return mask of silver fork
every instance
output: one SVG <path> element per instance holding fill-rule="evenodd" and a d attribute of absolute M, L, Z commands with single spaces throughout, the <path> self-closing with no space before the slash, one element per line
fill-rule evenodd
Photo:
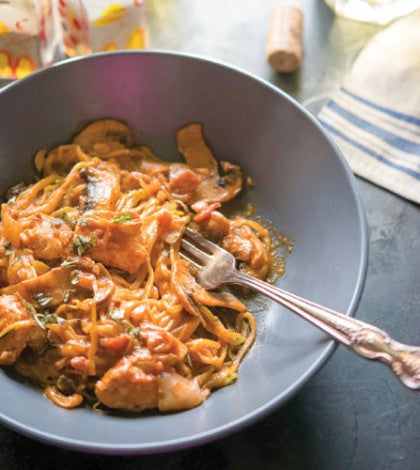
<path fill-rule="evenodd" d="M 215 289 L 222 284 L 229 283 L 238 284 L 252 289 L 261 293 L 297 314 L 319 328 L 332 338 L 348 347 L 362 357 L 373 360 L 377 360 L 388 366 L 406 387 L 416 390 L 420 390 L 420 347 L 410 346 L 397 342 L 390 338 L 388 334 L 374 326 L 312 302 L 246 274 L 236 269 L 236 261 L 233 255 L 200 235 L 191 229 L 187 228 L 181 243 L 181 255 L 197 268 L 197 281 L 207 290 Z"/>

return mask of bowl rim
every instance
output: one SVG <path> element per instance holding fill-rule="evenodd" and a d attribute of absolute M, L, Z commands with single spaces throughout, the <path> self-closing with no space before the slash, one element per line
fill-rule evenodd
<path fill-rule="evenodd" d="M 35 429 L 0 413 L 0 420 L 6 426 L 30 438 L 59 447 L 81 452 L 114 455 L 135 455 L 150 454 L 160 452 L 171 452 L 204 444 L 227 436 L 253 424 L 274 411 L 293 397 L 321 368 L 330 359 L 338 344 L 332 340 L 327 340 L 323 350 L 309 368 L 285 390 L 258 408 L 234 421 L 210 430 L 185 437 L 143 444 L 110 444 L 102 442 L 94 443 L 81 440 L 58 437 L 57 435 Z M 358 219 L 360 226 L 360 255 L 358 274 L 355 280 L 355 287 L 346 314 L 353 317 L 362 296 L 367 274 L 368 260 L 368 228 L 366 214 L 355 176 L 351 170 L 342 152 L 315 117 L 311 114 L 295 99 L 273 84 L 255 74 L 221 60 L 194 53 L 171 50 L 153 49 L 146 50 L 123 50 L 107 52 L 99 52 L 88 55 L 64 59 L 18 80 L 7 83 L 0 89 L 0 96 L 28 81 L 33 81 L 45 75 L 54 74 L 55 70 L 67 67 L 74 63 L 99 60 L 114 56 L 152 56 L 177 58 L 205 63 L 215 67 L 221 67 L 231 73 L 237 74 L 268 88 L 297 107 L 312 123 L 324 137 L 332 147 L 343 169 L 354 199 Z"/>

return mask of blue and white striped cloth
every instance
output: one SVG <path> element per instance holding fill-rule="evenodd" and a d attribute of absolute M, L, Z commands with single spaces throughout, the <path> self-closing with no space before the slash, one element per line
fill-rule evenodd
<path fill-rule="evenodd" d="M 420 10 L 414 14 L 398 21 L 374 37 L 357 58 L 350 73 L 344 81 L 343 85 L 323 108 L 318 116 L 319 120 L 328 131 L 346 157 L 352 170 L 358 175 L 407 199 L 420 204 Z"/>

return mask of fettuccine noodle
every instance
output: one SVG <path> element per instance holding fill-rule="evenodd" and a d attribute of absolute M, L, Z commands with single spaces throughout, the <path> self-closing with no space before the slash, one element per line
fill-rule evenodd
<path fill-rule="evenodd" d="M 190 124 L 177 132 L 178 148 L 186 163 L 169 163 L 156 158 L 148 147 L 134 145 L 130 131 L 123 123 L 113 120 L 100 120 L 88 125 L 70 144 L 62 145 L 50 151 L 42 150 L 35 156 L 35 164 L 42 177 L 32 185 L 19 184 L 7 192 L 8 201 L 2 205 L 0 231 L 0 364 L 11 365 L 43 387 L 46 396 L 60 407 L 73 408 L 88 400 L 95 402 L 95 407 L 140 411 L 151 408 L 167 411 L 193 408 L 207 398 L 212 390 L 227 385 L 236 379 L 239 365 L 255 338 L 256 330 L 254 317 L 229 290 L 208 292 L 196 282 L 193 267 L 179 255 L 180 241 L 188 225 L 233 253 L 241 269 L 265 279 L 271 266 L 270 235 L 258 222 L 238 216 L 230 220 L 217 210 L 222 203 L 236 196 L 242 188 L 242 173 L 238 166 L 222 161 L 223 177 L 219 173 L 219 166 L 203 139 L 201 124 Z"/>

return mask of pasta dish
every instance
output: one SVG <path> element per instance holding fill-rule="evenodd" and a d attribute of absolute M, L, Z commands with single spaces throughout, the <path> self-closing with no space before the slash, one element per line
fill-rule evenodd
<path fill-rule="evenodd" d="M 69 143 L 50 150 L 40 150 L 35 157 L 35 166 L 42 176 L 30 186 L 21 183 L 8 190 L 5 203 L 1 207 L 0 242 L 0 364 L 12 366 L 21 374 L 42 387 L 46 396 L 60 407 L 73 408 L 88 400 L 98 407 L 136 411 L 155 408 L 162 412 L 192 408 L 203 402 L 214 389 L 225 386 L 236 379 L 238 366 L 255 338 L 255 320 L 243 303 L 228 289 L 208 292 L 196 282 L 192 265 L 180 256 L 180 242 L 187 225 L 234 254 L 241 269 L 261 278 L 266 277 L 272 265 L 270 233 L 259 222 L 240 216 L 229 219 L 218 210 L 223 203 L 235 197 L 241 190 L 244 178 L 238 166 L 228 162 L 217 162 L 203 139 L 201 124 L 189 124 L 177 132 L 177 145 L 186 162 L 166 162 L 156 157 L 148 147 L 135 145 L 129 128 L 119 121 L 105 119 L 91 123 Z"/>

